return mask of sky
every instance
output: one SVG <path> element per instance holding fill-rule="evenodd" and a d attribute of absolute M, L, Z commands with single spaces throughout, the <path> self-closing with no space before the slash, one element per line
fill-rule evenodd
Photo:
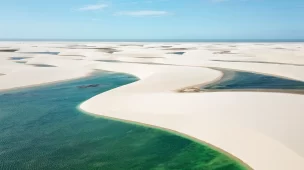
<path fill-rule="evenodd" d="M 98 0 L 0 0 L 0 39 L 304 39 L 304 0 Z"/>

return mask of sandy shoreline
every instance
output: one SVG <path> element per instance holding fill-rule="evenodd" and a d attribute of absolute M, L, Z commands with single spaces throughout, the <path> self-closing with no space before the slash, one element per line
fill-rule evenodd
<path fill-rule="evenodd" d="M 302 107 L 304 99 L 304 95 L 258 92 L 229 92 L 186 94 L 175 93 L 176 90 L 199 84 L 205 84 L 219 80 L 223 74 L 219 71 L 211 69 L 205 67 L 214 67 L 248 71 L 294 79 L 304 82 L 304 66 L 269 64 L 264 62 L 295 64 L 304 64 L 304 43 L 270 43 L 266 45 L 254 43 L 131 43 L 143 45 L 139 46 L 121 46 L 121 43 L 64 43 L 30 42 L 21 44 L 16 42 L 0 42 L 0 47 L 12 49 L 19 49 L 23 52 L 61 52 L 57 55 L 43 54 L 28 54 L 9 52 L 0 52 L 0 74 L 0 90 L 30 86 L 84 77 L 94 70 L 104 70 L 127 73 L 139 77 L 140 81 L 118 88 L 96 96 L 80 105 L 81 109 L 87 112 L 116 119 L 130 121 L 170 130 L 210 144 L 238 158 L 254 169 L 269 170 L 304 169 L 304 137 L 301 133 L 304 129 L 301 120 L 303 120 Z M 71 49 L 67 47 L 72 44 L 91 46 L 96 49 Z M 97 49 L 106 47 L 118 50 L 111 54 Z M 228 62 L 213 61 L 212 60 L 254 61 L 257 63 Z M 21 59 L 24 64 L 9 59 L 11 57 L 32 57 Z M 94 61 L 96 60 L 110 60 L 131 62 L 133 63 L 106 62 Z M 32 65 L 52 65 L 57 67 L 36 67 Z M 181 55 L 167 53 L 172 51 L 185 53 Z M 229 49 L 232 54 L 227 54 L 220 52 Z M 154 63 L 161 63 L 169 65 L 151 65 Z M 152 64 L 139 64 L 142 62 L 147 62 Z"/>
<path fill-rule="evenodd" d="M 101 117 L 107 119 L 126 123 L 136 125 L 153 128 L 156 129 L 168 132 L 176 135 L 190 140 L 197 143 L 201 144 L 219 152 L 224 154 L 232 159 L 237 161 L 237 163 L 249 170 L 253 169 L 252 168 L 240 159 L 222 149 L 212 145 L 212 144 L 206 142 L 192 136 L 190 136 L 186 134 L 181 133 L 172 129 L 162 128 L 164 127 L 156 126 L 151 124 L 147 124 L 140 122 L 133 121 L 131 120 L 115 118 L 102 115 L 98 114 L 91 113 L 86 111 L 86 110 L 81 109 L 81 103 L 78 107 L 79 110 L 86 114 L 97 117 Z"/>

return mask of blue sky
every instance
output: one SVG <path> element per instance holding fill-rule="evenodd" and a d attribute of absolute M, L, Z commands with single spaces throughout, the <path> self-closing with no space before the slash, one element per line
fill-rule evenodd
<path fill-rule="evenodd" d="M 304 0 L 103 0 L 99 1 L 93 0 L 2 0 L 0 3 L 0 38 L 22 38 L 45 39 L 304 39 Z"/>

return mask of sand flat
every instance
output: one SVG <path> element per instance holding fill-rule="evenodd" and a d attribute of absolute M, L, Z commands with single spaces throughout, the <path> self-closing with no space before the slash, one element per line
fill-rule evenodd
<path fill-rule="evenodd" d="M 200 140 L 231 154 L 244 162 L 254 169 L 267 170 L 304 169 L 304 137 L 303 133 L 304 127 L 303 122 L 304 118 L 303 111 L 304 95 L 280 93 L 254 92 L 227 92 L 205 93 L 177 93 L 178 89 L 196 85 L 207 84 L 219 80 L 222 76 L 222 72 L 212 69 L 213 67 L 249 71 L 292 79 L 304 82 L 304 67 L 291 64 L 304 64 L 304 57 L 301 43 L 171 43 L 137 43 L 131 46 L 126 43 L 97 43 L 29 42 L 25 43 L 11 42 L 0 42 L 0 46 L 12 49 L 20 49 L 24 54 L 16 52 L 0 52 L 0 73 L 5 74 L 0 77 L 0 90 L 36 85 L 82 77 L 87 75 L 95 70 L 104 70 L 127 73 L 139 77 L 140 81 L 100 94 L 81 104 L 80 108 L 90 113 L 120 119 L 146 124 L 172 130 Z M 109 54 L 93 49 L 70 49 L 71 45 L 99 48 L 111 47 L 120 51 Z M 173 55 L 163 48 L 180 49 L 187 49 L 183 55 Z M 19 63 L 9 60 L 10 57 L 29 57 L 26 64 Z M 52 65 L 57 67 L 34 67 L 27 64 L 44 65 Z M 40 54 L 36 52 L 61 52 L 57 55 Z M 126 62 L 104 62 L 95 60 L 109 60 Z M 227 49 L 231 50 L 231 54 L 221 53 Z M 224 62 L 235 59 L 241 62 Z M 240 61 L 255 61 L 252 63 L 244 63 Z M 82 60 L 74 60 L 80 56 Z M 271 63 L 284 63 L 282 64 L 269 64 Z"/>

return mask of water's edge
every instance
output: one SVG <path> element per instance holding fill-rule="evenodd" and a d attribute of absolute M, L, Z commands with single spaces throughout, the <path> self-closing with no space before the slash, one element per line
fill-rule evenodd
<path fill-rule="evenodd" d="M 155 129 L 175 135 L 199 144 L 212 149 L 224 155 L 237 162 L 240 167 L 243 167 L 243 170 L 253 170 L 249 165 L 240 159 L 233 155 L 220 148 L 213 145 L 209 143 L 194 137 L 177 131 L 170 129 L 162 127 L 135 121 L 117 118 L 101 115 L 99 115 L 92 113 L 86 111 L 80 108 L 80 104 L 81 105 L 80 103 L 77 108 L 80 112 L 99 118 L 102 118 L 110 120 L 124 123 L 134 125 L 151 128 Z"/>

